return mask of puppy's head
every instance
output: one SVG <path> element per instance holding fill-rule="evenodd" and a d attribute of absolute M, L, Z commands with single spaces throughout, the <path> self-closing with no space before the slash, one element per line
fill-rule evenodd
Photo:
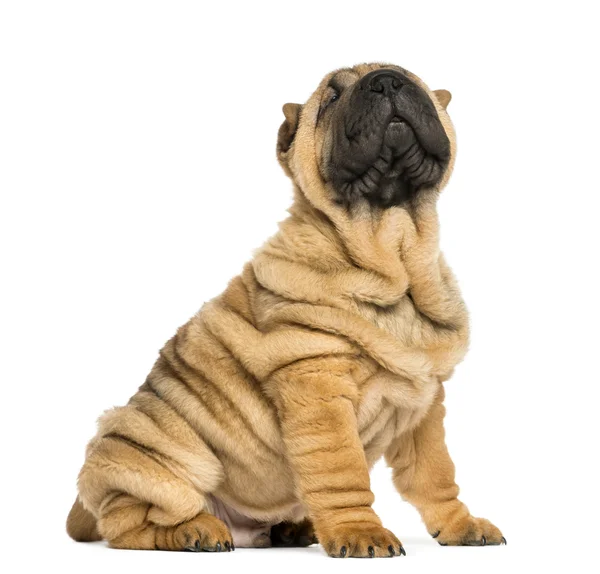
<path fill-rule="evenodd" d="M 286 172 L 313 202 L 332 201 L 350 208 L 357 205 L 389 207 L 410 201 L 423 191 L 443 187 L 450 175 L 454 159 L 455 145 L 454 133 L 446 108 L 452 96 L 445 90 L 431 91 L 419 78 L 399 66 L 378 64 L 364 64 L 329 73 L 305 104 L 284 104 L 285 120 L 279 131 L 277 147 L 278 159 Z"/>

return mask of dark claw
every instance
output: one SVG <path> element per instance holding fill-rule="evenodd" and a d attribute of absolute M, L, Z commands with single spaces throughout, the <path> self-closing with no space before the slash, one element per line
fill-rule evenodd
<path fill-rule="evenodd" d="M 447 543 L 439 542 L 437 543 L 442 546 L 446 546 L 448 545 Z"/>
<path fill-rule="evenodd" d="M 340 557 L 344 558 L 346 556 L 347 550 L 346 546 L 342 546 L 340 552 Z"/>
<path fill-rule="evenodd" d="M 220 542 L 217 542 L 216 546 L 216 550 L 217 552 L 221 552 L 222 548 L 222 547 Z"/>
<path fill-rule="evenodd" d="M 369 546 L 368 549 L 369 556 L 372 558 L 375 554 L 374 548 L 371 546 Z"/>
<path fill-rule="evenodd" d="M 404 546 L 400 546 L 399 549 L 401 555 L 406 556 L 406 552 L 404 548 L 402 547 Z"/>
<path fill-rule="evenodd" d="M 235 546 L 232 540 L 231 545 L 231 550 L 234 551 L 235 551 Z"/>
<path fill-rule="evenodd" d="M 196 540 L 194 546 L 197 552 L 199 552 L 201 550 L 200 541 L 201 540 Z"/>
<path fill-rule="evenodd" d="M 390 556 L 395 556 L 395 551 L 393 546 L 389 544 L 388 549 Z"/>
<path fill-rule="evenodd" d="M 505 545 L 507 545 L 507 542 L 505 537 L 503 536 L 502 535 L 501 542 Z"/>
<path fill-rule="evenodd" d="M 438 537 L 440 533 L 439 529 L 438 531 L 436 531 L 433 535 L 432 533 L 432 538 L 434 538 L 434 539 Z"/>
<path fill-rule="evenodd" d="M 484 536 L 482 536 L 481 542 L 481 546 L 485 546 L 487 542 L 486 537 Z"/>
<path fill-rule="evenodd" d="M 231 546 L 229 542 L 230 541 L 226 541 L 224 545 L 225 545 L 225 548 L 228 553 L 231 549 Z"/>

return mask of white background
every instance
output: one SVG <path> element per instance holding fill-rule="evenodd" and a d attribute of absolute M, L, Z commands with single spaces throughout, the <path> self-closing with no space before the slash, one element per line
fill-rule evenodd
<path fill-rule="evenodd" d="M 545 563 L 593 570 L 599 525 L 597 496 L 599 347 L 598 217 L 599 99 L 597 25 L 590 2 L 377 2 L 92 2 L 19 2 L 0 3 L 1 381 L 1 562 L 12 571 L 154 571 L 279 568 L 342 571 L 531 571 Z M 419 74 L 431 87 L 451 89 L 454 97 L 449 110 L 458 131 L 459 151 L 455 174 L 439 202 L 443 248 L 460 282 L 472 319 L 472 349 L 447 386 L 447 437 L 464 500 L 475 514 L 489 518 L 505 532 L 507 548 L 442 548 L 429 538 L 414 509 L 398 499 L 383 464 L 372 473 L 377 512 L 404 543 L 409 556 L 401 560 L 333 561 L 320 550 L 238 550 L 231 556 L 113 551 L 102 544 L 75 544 L 64 534 L 64 521 L 75 495 L 75 480 L 97 417 L 108 407 L 124 403 L 143 381 L 161 346 L 203 303 L 219 293 L 285 216 L 292 189 L 276 163 L 274 150 L 283 102 L 305 100 L 325 73 L 335 68 L 372 60 L 394 62 Z"/>

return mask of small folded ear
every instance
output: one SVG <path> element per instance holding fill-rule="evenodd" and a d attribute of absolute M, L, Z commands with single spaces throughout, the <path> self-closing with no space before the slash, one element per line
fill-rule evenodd
<path fill-rule="evenodd" d="M 286 154 L 291 146 L 298 126 L 302 106 L 299 104 L 285 103 L 282 109 L 285 117 L 284 121 L 280 127 L 278 132 L 277 147 L 277 156 L 280 162 L 285 163 Z"/>
<path fill-rule="evenodd" d="M 439 90 L 434 90 L 433 94 L 434 93 L 438 101 L 443 108 L 446 109 L 452 98 L 451 93 L 447 90 L 441 89 Z"/>

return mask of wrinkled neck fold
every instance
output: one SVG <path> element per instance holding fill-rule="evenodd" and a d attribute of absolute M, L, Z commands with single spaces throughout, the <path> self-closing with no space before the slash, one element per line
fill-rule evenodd
<path fill-rule="evenodd" d="M 411 254 L 419 246 L 419 259 L 424 264 L 430 263 L 439 256 L 438 241 L 438 224 L 435 193 L 426 193 L 410 205 L 385 208 L 374 208 L 366 203 L 351 209 L 336 204 L 328 198 L 308 194 L 296 185 L 294 203 L 290 211 L 292 217 L 302 218 L 319 223 L 315 226 L 330 237 L 334 236 L 342 247 L 349 264 L 366 272 L 373 273 L 395 287 L 394 291 L 401 296 L 409 288 L 409 268 L 414 266 L 414 261 L 409 261 Z M 324 190 L 322 183 L 317 189 Z"/>

